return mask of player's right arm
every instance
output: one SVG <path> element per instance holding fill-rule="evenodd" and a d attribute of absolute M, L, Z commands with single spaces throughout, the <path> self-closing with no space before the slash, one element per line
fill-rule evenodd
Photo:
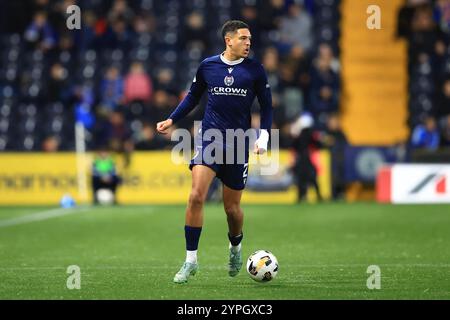
<path fill-rule="evenodd" d="M 190 113 L 195 107 L 199 102 L 201 97 L 205 90 L 207 86 L 203 73 L 203 62 L 201 63 L 197 71 L 196 75 L 192 83 L 189 91 L 186 96 L 172 113 L 167 120 L 159 122 L 157 125 L 157 132 L 165 134 L 167 131 L 167 129 Z"/>

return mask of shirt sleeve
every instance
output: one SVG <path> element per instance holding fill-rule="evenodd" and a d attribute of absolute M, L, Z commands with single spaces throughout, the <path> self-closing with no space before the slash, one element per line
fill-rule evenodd
<path fill-rule="evenodd" d="M 258 100 L 260 107 L 260 129 L 270 131 L 272 124 L 273 113 L 272 104 L 272 98 L 270 86 L 268 83 L 266 74 L 264 69 L 262 64 L 259 69 L 258 76 L 255 85 L 255 89 Z"/>
<path fill-rule="evenodd" d="M 203 73 L 203 62 L 199 67 L 191 85 L 189 92 L 186 96 L 172 113 L 169 117 L 169 119 L 173 119 L 173 123 L 179 122 L 178 121 L 183 118 L 191 112 L 199 102 L 201 97 L 205 90 L 207 86 Z"/>

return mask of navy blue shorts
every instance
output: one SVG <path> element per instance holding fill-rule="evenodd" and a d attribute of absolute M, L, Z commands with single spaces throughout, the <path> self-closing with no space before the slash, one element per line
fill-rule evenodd
<path fill-rule="evenodd" d="M 221 180 L 224 185 L 234 190 L 243 190 L 246 184 L 248 175 L 248 152 L 246 152 L 244 159 L 240 159 L 244 161 L 237 161 L 237 157 L 235 157 L 234 162 L 229 164 L 225 162 L 226 156 L 226 151 L 224 151 L 224 159 L 223 163 L 217 163 L 209 161 L 204 157 L 198 158 L 201 152 L 196 152 L 189 165 L 190 171 L 196 165 L 203 165 L 207 166 L 213 170 L 216 174 L 217 178 Z"/>

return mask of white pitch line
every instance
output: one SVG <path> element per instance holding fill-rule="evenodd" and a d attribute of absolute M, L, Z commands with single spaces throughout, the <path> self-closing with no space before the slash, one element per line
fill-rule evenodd
<path fill-rule="evenodd" d="M 0 228 L 8 227 L 11 226 L 24 224 L 32 222 L 41 221 L 49 219 L 63 216 L 81 212 L 86 211 L 90 207 L 84 207 L 80 208 L 57 208 L 49 210 L 38 212 L 16 218 L 7 219 L 0 222 Z"/>

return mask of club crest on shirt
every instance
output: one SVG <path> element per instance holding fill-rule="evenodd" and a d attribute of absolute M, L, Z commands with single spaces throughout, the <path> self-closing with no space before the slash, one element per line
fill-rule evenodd
<path fill-rule="evenodd" d="M 229 76 L 225 76 L 224 81 L 224 82 L 226 86 L 231 86 L 234 82 L 234 77 L 230 75 Z"/>

